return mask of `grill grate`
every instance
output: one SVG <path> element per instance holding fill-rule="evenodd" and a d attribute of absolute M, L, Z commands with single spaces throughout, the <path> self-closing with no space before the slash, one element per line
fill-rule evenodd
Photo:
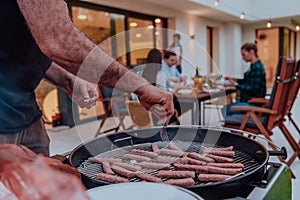
<path fill-rule="evenodd" d="M 119 158 L 123 159 L 122 158 L 123 154 L 130 153 L 132 149 L 140 149 L 148 151 L 152 151 L 151 147 L 151 143 L 144 143 L 142 144 L 134 145 L 130 146 L 126 146 L 102 153 L 95 157 Z M 92 179 L 102 185 L 104 181 L 96 179 L 96 175 L 99 173 L 104 173 L 102 167 L 101 163 L 93 163 L 86 159 L 77 169 L 84 175 Z M 245 166 L 243 172 L 246 174 L 259 167 L 260 163 L 251 156 L 245 153 L 234 149 L 235 155 L 233 158 L 236 163 L 241 163 Z M 172 141 L 175 145 L 187 152 L 201 152 L 201 146 L 210 147 L 223 147 L 225 146 L 216 145 L 212 146 L 207 144 L 196 142 L 190 143 L 192 142 L 178 141 Z M 155 175 L 160 171 L 156 169 L 150 169 L 142 168 L 142 172 L 150 174 Z M 168 142 L 157 141 L 156 143 L 159 148 L 168 148 Z M 130 182 L 139 182 L 142 180 L 136 177 L 130 179 Z M 201 182 L 197 179 L 193 179 L 195 180 L 195 185 L 210 184 Z M 127 160 L 122 161 L 131 164 L 137 164 L 133 162 L 128 160 Z M 167 155 L 163 155 L 169 157 L 174 157 Z M 167 180 L 167 178 L 163 178 L 162 180 Z M 170 168 L 173 170 L 173 167 Z"/>

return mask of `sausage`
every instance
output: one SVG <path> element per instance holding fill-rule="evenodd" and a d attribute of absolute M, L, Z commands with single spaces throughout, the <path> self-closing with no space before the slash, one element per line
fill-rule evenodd
<path fill-rule="evenodd" d="M 169 164 L 173 163 L 178 159 L 180 158 L 176 157 L 170 157 L 162 156 L 158 156 L 156 159 L 157 162 L 160 163 L 169 163 Z"/>
<path fill-rule="evenodd" d="M 175 163 L 188 164 L 188 158 L 186 157 L 179 158 L 177 157 L 172 157 L 162 156 L 158 156 L 156 159 L 157 162 L 160 163 L 167 163 L 171 164 Z"/>
<path fill-rule="evenodd" d="M 207 154 L 206 156 L 216 161 L 216 162 L 227 163 L 233 163 L 234 161 L 234 159 L 220 156 L 213 155 L 211 154 Z"/>
<path fill-rule="evenodd" d="M 184 157 L 177 159 L 174 163 L 188 164 L 188 157 L 184 156 Z"/>
<path fill-rule="evenodd" d="M 204 150 L 203 153 L 206 154 L 210 154 L 218 156 L 233 157 L 235 156 L 235 152 L 233 151 L 219 151 L 215 150 L 211 151 L 207 150 Z"/>
<path fill-rule="evenodd" d="M 175 171 L 165 170 L 161 170 L 159 171 L 157 176 L 159 177 L 174 178 L 194 178 L 195 176 L 195 172 L 193 171 Z"/>
<path fill-rule="evenodd" d="M 151 143 L 152 151 L 156 153 L 158 153 L 160 149 L 159 148 L 157 144 L 155 143 Z"/>
<path fill-rule="evenodd" d="M 191 186 L 195 185 L 195 181 L 191 178 L 186 178 L 184 179 L 171 179 L 167 180 L 164 182 L 163 183 L 169 184 L 177 186 Z"/>
<path fill-rule="evenodd" d="M 175 170 L 182 170 L 195 171 L 201 173 L 208 173 L 208 168 L 207 166 L 191 165 L 176 163 L 174 163 L 174 166 Z"/>
<path fill-rule="evenodd" d="M 179 156 L 177 157 L 183 156 L 189 154 L 186 152 L 181 151 L 183 150 L 176 150 L 164 149 L 160 149 L 159 152 L 161 154 L 165 154 L 175 156 Z"/>
<path fill-rule="evenodd" d="M 119 174 L 125 177 L 129 178 L 133 178 L 135 175 L 135 173 L 131 171 L 116 165 L 112 165 L 111 168 L 114 172 Z"/>
<path fill-rule="evenodd" d="M 147 162 L 151 161 L 151 158 L 138 155 L 130 154 L 124 154 L 123 157 L 125 159 L 133 160 L 140 161 L 149 161 Z"/>
<path fill-rule="evenodd" d="M 114 183 L 122 183 L 129 182 L 129 180 L 125 178 L 112 175 L 108 174 L 100 173 L 96 175 L 96 178 L 99 179 L 109 182 Z"/>
<path fill-rule="evenodd" d="M 231 177 L 232 176 L 227 175 L 217 174 L 199 174 L 198 178 L 200 182 L 201 181 L 208 182 L 208 181 L 213 182 L 220 182 L 225 180 Z"/>
<path fill-rule="evenodd" d="M 106 162 L 112 163 L 117 162 L 122 162 L 122 159 L 118 158 L 109 158 L 95 157 L 90 157 L 89 160 L 91 162 L 99 163 Z"/>
<path fill-rule="evenodd" d="M 102 162 L 102 166 L 103 170 L 106 174 L 109 174 L 114 175 L 115 174 L 112 170 L 110 166 L 110 163 L 108 162 L 104 162 L 106 161 Z"/>
<path fill-rule="evenodd" d="M 221 148 L 215 147 L 209 147 L 201 146 L 201 150 L 204 151 L 232 151 L 233 150 L 233 146 L 225 147 L 219 147 Z"/>
<path fill-rule="evenodd" d="M 170 169 L 170 164 L 164 163 L 160 163 L 146 162 L 142 162 L 138 164 L 143 168 L 158 169 Z"/>
<path fill-rule="evenodd" d="M 135 173 L 137 177 L 143 180 L 145 180 L 149 182 L 153 182 L 160 183 L 162 182 L 162 179 L 149 174 L 148 174 L 141 172 L 137 172 Z"/>
<path fill-rule="evenodd" d="M 207 163 L 203 161 L 198 160 L 187 157 L 188 164 L 195 165 L 203 165 L 203 166 L 207 165 Z"/>
<path fill-rule="evenodd" d="M 137 166 L 126 163 L 120 162 L 122 163 L 118 162 L 117 163 L 113 163 L 113 164 L 124 168 L 131 171 L 135 172 L 136 171 L 140 171 L 142 168 L 139 166 Z"/>
<path fill-rule="evenodd" d="M 168 145 L 168 146 L 171 150 L 182 151 L 184 151 L 182 149 L 178 147 L 172 142 L 171 141 Z"/>
<path fill-rule="evenodd" d="M 195 152 L 192 152 L 188 154 L 188 157 L 195 158 L 193 159 L 199 160 L 204 162 L 209 163 L 215 162 L 215 160 L 209 157 L 202 155 L 199 154 Z"/>
<path fill-rule="evenodd" d="M 240 168 L 244 169 L 244 165 L 241 163 L 210 163 L 206 164 L 209 166 L 213 166 L 223 168 Z"/>
<path fill-rule="evenodd" d="M 241 168 L 223 168 L 212 166 L 208 166 L 208 172 L 212 173 L 221 174 L 231 175 L 235 175 L 242 172 L 244 170 Z"/>
<path fill-rule="evenodd" d="M 155 158 L 159 155 L 157 153 L 143 150 L 139 149 L 132 149 L 131 152 L 135 154 L 141 155 L 142 156 L 146 156 L 151 158 Z"/>

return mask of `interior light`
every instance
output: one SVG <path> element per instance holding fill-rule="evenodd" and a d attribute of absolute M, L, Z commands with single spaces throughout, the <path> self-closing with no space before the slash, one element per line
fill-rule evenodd
<path fill-rule="evenodd" d="M 156 18 L 155 21 L 155 23 L 160 23 L 161 21 L 161 19 L 160 18 Z"/>
<path fill-rule="evenodd" d="M 78 15 L 78 19 L 85 20 L 87 19 L 87 15 Z"/>
<path fill-rule="evenodd" d="M 267 27 L 270 28 L 271 28 L 272 24 L 272 22 L 270 21 L 267 22 Z"/>
<path fill-rule="evenodd" d="M 218 0 L 216 0 L 214 3 L 214 4 L 216 7 L 220 5 L 220 1 Z"/>
<path fill-rule="evenodd" d="M 299 31 L 300 30 L 300 26 L 298 25 L 296 25 L 296 30 Z"/>
<path fill-rule="evenodd" d="M 243 19 L 241 20 L 245 19 L 245 13 L 243 11 L 240 15 L 240 19 Z"/>
<path fill-rule="evenodd" d="M 149 29 L 153 29 L 155 27 L 152 25 L 148 25 L 147 29 L 148 28 Z"/>
<path fill-rule="evenodd" d="M 160 34 L 157 30 L 155 33 L 156 37 L 157 36 Z"/>
<path fill-rule="evenodd" d="M 130 25 L 132 27 L 136 27 L 138 24 L 135 22 L 131 22 Z"/>
<path fill-rule="evenodd" d="M 135 37 L 136 36 L 138 38 L 142 37 L 142 34 L 140 33 L 136 33 Z"/>

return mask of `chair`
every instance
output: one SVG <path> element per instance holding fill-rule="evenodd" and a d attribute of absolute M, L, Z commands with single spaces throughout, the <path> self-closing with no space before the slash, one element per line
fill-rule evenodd
<path fill-rule="evenodd" d="M 126 95 L 122 92 L 118 90 L 104 86 L 101 85 L 99 88 L 100 98 L 98 100 L 102 102 L 104 107 L 105 113 L 95 135 L 95 137 L 96 137 L 102 133 L 105 133 L 113 131 L 117 132 L 121 126 L 122 127 L 124 131 L 126 128 L 124 122 L 125 117 L 128 116 L 128 113 L 126 105 L 125 106 Z M 118 117 L 119 121 L 119 123 L 116 127 L 103 131 L 101 131 L 108 117 Z"/>
<path fill-rule="evenodd" d="M 205 124 L 205 113 L 206 109 L 214 109 L 217 111 L 217 115 L 220 123 L 222 120 L 222 113 L 221 109 L 228 104 L 232 103 L 233 101 L 233 96 L 234 95 L 230 94 L 222 97 L 220 97 L 214 98 L 203 102 L 202 108 L 203 124 Z"/>
<path fill-rule="evenodd" d="M 294 77 L 289 94 L 288 99 L 288 103 L 285 109 L 286 109 L 287 116 L 290 121 L 293 125 L 299 134 L 300 134 L 300 130 L 294 119 L 293 120 L 291 110 L 292 108 L 299 91 L 300 85 L 300 60 L 298 60 L 296 67 L 295 74 L 294 72 Z M 300 149 L 300 139 L 296 145 L 293 138 L 289 133 L 289 131 L 286 131 L 285 135 L 287 135 L 287 138 L 289 141 L 294 150 L 294 152 L 293 154 L 287 162 L 289 166 L 292 164 L 297 157 L 300 159 L 300 155 L 298 150 L 297 152 L 297 149 Z"/>
<path fill-rule="evenodd" d="M 145 65 L 138 65 L 133 67 L 132 67 L 131 71 L 135 73 L 140 76 L 142 76 L 142 74 L 145 68 Z"/>
<path fill-rule="evenodd" d="M 272 129 L 278 127 L 282 132 L 296 153 L 300 156 L 300 149 L 298 145 L 295 141 L 291 136 L 284 123 L 287 112 L 286 107 L 292 100 L 289 94 L 294 78 L 295 64 L 295 60 L 290 58 L 280 58 L 277 68 L 276 79 L 273 87 L 271 96 L 267 107 L 234 106 L 230 109 L 235 110 L 239 110 L 246 111 L 246 114 L 236 114 L 226 117 L 224 127 L 231 128 L 248 131 L 248 132 L 256 134 L 263 134 L 268 140 L 272 141 L 270 137 L 273 134 Z M 268 144 L 274 149 L 277 148 L 271 143 Z M 281 157 L 278 158 L 283 162 L 284 162 Z M 286 163 L 290 166 L 291 163 Z"/>
<path fill-rule="evenodd" d="M 143 128 L 155 126 L 153 124 L 151 113 L 144 108 L 138 101 L 128 100 L 127 99 L 126 104 L 127 108 L 129 113 L 129 115 L 132 121 L 132 128 Z"/>

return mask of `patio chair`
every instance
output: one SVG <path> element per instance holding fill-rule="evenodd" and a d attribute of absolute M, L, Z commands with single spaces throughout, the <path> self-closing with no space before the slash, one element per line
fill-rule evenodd
<path fill-rule="evenodd" d="M 292 117 L 292 113 L 291 111 L 293 107 L 295 100 L 297 97 L 299 91 L 300 85 L 300 60 L 298 60 L 296 67 L 296 68 L 293 81 L 291 87 L 288 98 L 288 103 L 285 109 L 286 109 L 287 116 L 289 120 L 293 125 L 294 126 L 296 131 L 300 134 L 300 130 L 294 119 Z M 294 153 L 293 154 L 287 162 L 289 166 L 290 165 L 291 165 L 297 157 L 300 159 L 299 148 L 300 150 L 300 139 L 296 145 L 294 141 L 294 140 L 288 130 L 285 134 L 290 144 L 293 144 Z"/>
<path fill-rule="evenodd" d="M 96 137 L 102 133 L 105 133 L 113 131 L 117 132 L 120 128 L 121 126 L 124 131 L 126 128 L 124 122 L 125 117 L 129 115 L 128 114 L 127 108 L 125 104 L 125 100 L 127 99 L 126 94 L 118 90 L 104 86 L 100 86 L 99 88 L 100 92 L 100 96 L 99 101 L 101 101 L 102 102 L 104 107 L 105 113 L 102 118 L 102 120 L 99 126 L 95 135 L 95 137 Z M 103 128 L 106 121 L 109 117 L 117 117 L 119 121 L 118 125 L 117 126 L 104 131 L 102 131 L 102 127 Z"/>
<path fill-rule="evenodd" d="M 236 114 L 226 117 L 224 127 L 232 128 L 246 131 L 251 133 L 258 134 L 263 134 L 266 139 L 272 141 L 270 136 L 274 133 L 272 131 L 276 126 L 280 129 L 289 143 L 297 154 L 300 155 L 300 149 L 295 140 L 291 137 L 289 132 L 284 124 L 287 113 L 286 107 L 292 99 L 289 99 L 289 94 L 294 78 L 295 64 L 295 60 L 290 58 L 280 58 L 279 62 L 277 67 L 276 78 L 272 91 L 271 98 L 267 101 L 269 106 L 265 107 L 237 106 L 230 108 L 233 110 L 242 110 L 248 112 L 245 114 Z M 277 148 L 271 143 L 268 144 L 274 149 Z M 284 162 L 281 157 L 278 158 L 283 162 Z"/>
<path fill-rule="evenodd" d="M 128 110 L 128 112 L 132 122 L 132 127 L 130 127 L 134 129 L 137 128 L 141 128 L 152 127 L 154 126 L 153 123 L 152 117 L 150 112 L 145 109 L 138 101 L 130 100 L 128 100 L 125 102 Z"/>

